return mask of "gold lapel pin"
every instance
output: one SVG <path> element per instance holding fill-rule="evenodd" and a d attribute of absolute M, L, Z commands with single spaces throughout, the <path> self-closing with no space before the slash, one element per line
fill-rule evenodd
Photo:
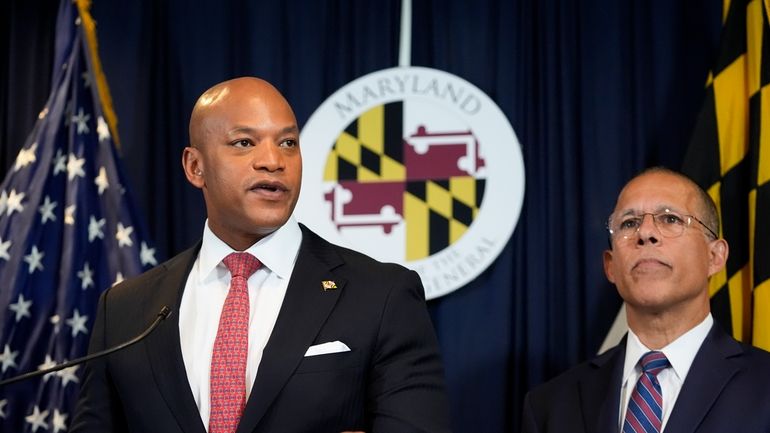
<path fill-rule="evenodd" d="M 323 280 L 321 283 L 324 291 L 332 290 L 337 289 L 337 286 L 335 282 L 331 280 Z"/>

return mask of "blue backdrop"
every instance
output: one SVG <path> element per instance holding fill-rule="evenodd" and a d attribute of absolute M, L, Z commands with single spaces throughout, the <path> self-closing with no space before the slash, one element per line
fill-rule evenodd
<path fill-rule="evenodd" d="M 464 78 L 486 92 L 506 114 L 520 139 L 526 170 L 526 194 L 521 217 L 510 242 L 492 266 L 468 286 L 429 303 L 444 355 L 455 432 L 517 432 L 521 403 L 526 390 L 596 353 L 621 303 L 602 273 L 601 254 L 607 243 L 603 224 L 623 183 L 638 170 L 655 164 L 680 168 L 702 96 L 707 73 L 715 57 L 721 22 L 721 1 L 503 0 L 413 0 L 412 65 L 441 69 Z M 162 259 L 178 252 L 198 240 L 204 218 L 203 198 L 182 177 L 180 154 L 186 144 L 188 115 L 197 96 L 212 84 L 234 76 L 257 75 L 274 83 L 291 101 L 301 125 L 328 95 L 357 77 L 398 64 L 400 0 L 348 1 L 95 0 L 91 11 L 98 24 L 99 50 L 118 116 L 122 151 L 133 191 Z M 0 4 L 0 176 L 13 162 L 50 90 L 56 0 L 9 0 Z"/>

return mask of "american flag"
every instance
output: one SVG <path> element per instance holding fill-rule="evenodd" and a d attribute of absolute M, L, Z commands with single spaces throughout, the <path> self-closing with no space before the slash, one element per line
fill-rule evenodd
<path fill-rule="evenodd" d="M 92 19 L 88 13 L 86 1 L 61 0 L 57 25 L 55 63 L 51 94 L 24 146 L 0 186 L 0 340 L 0 375 L 3 379 L 83 356 L 86 352 L 98 298 L 103 290 L 156 264 L 155 251 L 145 240 L 143 225 L 131 202 L 120 166 L 112 131 L 105 119 L 110 108 L 96 50 Z M 16 383 L 0 389 L 0 432 L 65 432 L 70 422 L 82 375 L 82 366 L 76 366 L 41 377 Z"/>

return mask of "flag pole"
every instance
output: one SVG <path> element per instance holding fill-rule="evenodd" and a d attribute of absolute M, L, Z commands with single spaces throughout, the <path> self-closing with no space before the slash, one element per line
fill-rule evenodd
<path fill-rule="evenodd" d="M 96 37 L 96 25 L 90 13 L 91 0 L 72 0 L 76 3 L 78 10 L 80 19 L 80 23 L 83 27 L 85 38 L 90 55 L 92 66 L 91 70 L 95 78 L 97 89 L 102 105 L 102 109 L 113 139 L 114 144 L 120 153 L 121 147 L 117 129 L 117 117 L 114 111 L 112 101 L 111 95 L 98 53 L 98 43 Z"/>
<path fill-rule="evenodd" d="M 411 66 L 411 32 L 412 10 L 412 4 L 411 0 L 402 0 L 401 7 L 400 40 L 399 38 L 399 66 L 405 67 Z"/>

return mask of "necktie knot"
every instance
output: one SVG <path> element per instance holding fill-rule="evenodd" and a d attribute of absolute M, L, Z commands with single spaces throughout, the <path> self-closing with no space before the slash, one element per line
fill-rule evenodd
<path fill-rule="evenodd" d="M 656 376 L 664 369 L 670 366 L 669 360 L 667 358 L 662 352 L 656 351 L 651 351 L 646 353 L 641 357 L 639 362 L 644 373 L 648 373 Z"/>
<path fill-rule="evenodd" d="M 261 266 L 261 262 L 251 254 L 243 252 L 234 252 L 224 258 L 223 262 L 231 273 L 232 277 L 241 276 L 247 279 Z"/>

